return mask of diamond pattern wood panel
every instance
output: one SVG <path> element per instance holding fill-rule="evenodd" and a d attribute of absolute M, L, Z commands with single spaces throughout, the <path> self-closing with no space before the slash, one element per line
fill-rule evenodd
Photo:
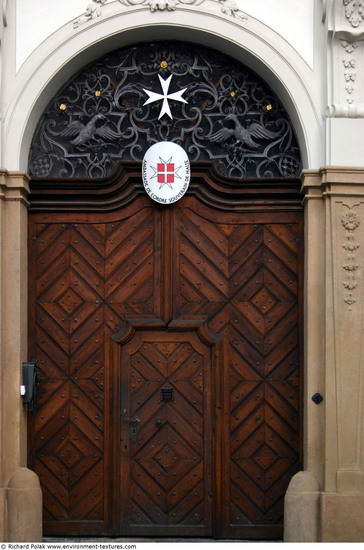
<path fill-rule="evenodd" d="M 122 349 L 123 359 L 121 373 L 122 408 L 126 411 L 121 420 L 122 441 L 128 441 L 129 418 L 139 417 L 137 440 L 122 450 L 121 471 L 127 471 L 130 460 L 130 474 L 129 495 L 121 483 L 123 494 L 122 521 L 129 526 L 129 534 L 160 534 L 176 533 L 176 529 L 183 528 L 183 534 L 202 536 L 211 534 L 211 502 L 208 496 L 211 492 L 212 483 L 211 398 L 211 350 L 193 334 L 148 333 L 140 334 Z M 173 399 L 164 402 L 161 397 L 163 389 L 173 390 Z"/>
<path fill-rule="evenodd" d="M 115 330 L 126 313 L 150 313 L 154 308 L 153 300 L 158 297 L 154 275 L 155 253 L 155 213 L 149 208 L 140 208 L 136 213 L 116 222 L 97 224 L 89 223 L 39 223 L 30 225 L 30 253 L 35 295 L 30 307 L 35 307 L 35 318 L 30 330 L 32 353 L 38 357 L 40 367 L 36 417 L 33 428 L 33 434 L 36 458 L 34 466 L 41 479 L 44 498 L 44 518 L 46 531 L 49 525 L 52 532 L 72 529 L 98 533 L 105 531 L 108 520 L 108 477 L 105 473 L 109 467 L 110 453 L 105 439 L 108 435 L 105 419 L 108 414 L 105 392 L 109 386 L 109 374 L 105 372 L 105 356 L 104 343 L 108 333 Z"/>
<path fill-rule="evenodd" d="M 31 464 L 40 476 L 43 490 L 46 533 L 83 534 L 198 536 L 274 538 L 282 535 L 283 498 L 291 476 L 299 469 L 300 397 L 301 265 L 301 213 L 292 211 L 266 212 L 223 210 L 186 195 L 179 203 L 166 209 L 136 197 L 123 208 L 110 214 L 36 214 L 30 223 L 30 353 L 39 358 L 40 372 L 36 414 L 30 428 Z M 138 416 L 136 440 L 131 439 L 129 419 Z M 162 401 L 162 389 L 174 391 L 171 401 Z"/>
<path fill-rule="evenodd" d="M 45 520 L 101 522 L 104 514 L 103 479 L 103 410 L 104 406 L 103 367 L 103 326 L 104 314 L 102 302 L 103 282 L 96 265 L 102 262 L 102 258 L 97 252 L 97 247 L 90 246 L 76 225 L 54 224 L 43 224 L 37 227 L 37 234 L 33 234 L 36 259 L 36 332 L 37 354 L 41 370 L 39 394 L 35 429 L 37 454 L 36 468 L 44 488 Z"/>
<path fill-rule="evenodd" d="M 298 267 L 300 258 L 299 239 L 301 229 L 297 218 L 291 215 L 277 223 L 261 222 L 269 216 L 249 216 L 239 218 L 230 214 L 231 223 L 224 223 L 227 218 L 200 208 L 200 215 L 188 208 L 181 208 L 175 222 L 178 229 L 178 249 L 175 260 L 181 267 L 175 271 L 175 299 L 179 301 L 178 311 L 183 314 L 209 313 L 211 330 L 225 335 L 229 349 L 226 361 L 228 365 L 226 398 L 229 408 L 230 423 L 228 443 L 230 449 L 228 478 L 230 512 L 225 534 L 238 537 L 249 531 L 254 525 L 277 526 L 283 523 L 283 498 L 290 479 L 299 468 L 299 433 L 300 429 L 299 406 L 300 399 L 299 380 L 300 347 L 299 342 L 299 279 Z"/>

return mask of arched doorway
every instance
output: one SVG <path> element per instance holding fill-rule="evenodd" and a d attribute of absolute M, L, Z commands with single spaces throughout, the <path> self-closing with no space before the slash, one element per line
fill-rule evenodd
<path fill-rule="evenodd" d="M 29 236 L 30 266 L 30 353 L 38 357 L 40 366 L 38 406 L 30 430 L 30 462 L 43 483 L 46 533 L 280 538 L 282 531 L 284 493 L 293 474 L 300 469 L 300 380 L 302 313 L 302 215 L 299 190 L 300 157 L 292 126 L 278 99 L 256 75 L 229 58 L 212 51 L 174 43 L 154 44 L 111 53 L 77 75 L 59 92 L 41 118 L 33 140 L 28 167 L 32 176 Z M 180 143 L 188 153 L 193 167 L 191 188 L 183 199 L 172 206 L 156 204 L 144 194 L 139 165 L 148 146 L 163 139 Z M 116 162 L 126 161 L 118 171 Z"/>

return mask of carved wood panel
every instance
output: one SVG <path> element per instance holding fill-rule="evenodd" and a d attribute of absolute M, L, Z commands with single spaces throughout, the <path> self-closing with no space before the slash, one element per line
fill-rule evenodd
<path fill-rule="evenodd" d="M 120 489 L 120 532 L 130 535 L 167 535 L 212 536 L 212 419 L 211 410 L 212 382 L 211 349 L 192 332 L 144 331 L 138 333 L 115 354 L 121 381 L 121 438 L 120 449 L 117 453 L 120 458 L 120 480 L 117 484 Z M 129 431 L 136 427 L 137 434 L 134 440 Z"/>
<path fill-rule="evenodd" d="M 45 531 L 50 534 L 179 535 L 252 538 L 273 538 L 282 536 L 283 497 L 291 476 L 299 469 L 300 397 L 299 385 L 302 276 L 301 213 L 293 209 L 231 208 L 235 200 L 220 207 L 218 192 L 210 202 L 202 200 L 202 187 L 195 186 L 199 194 L 186 196 L 173 207 L 162 208 L 145 197 L 129 199 L 115 212 L 86 214 L 81 212 L 35 213 L 30 218 L 30 327 L 29 354 L 39 357 L 40 371 L 36 415 L 30 423 L 30 463 L 41 478 L 44 498 Z M 138 415 L 136 442 L 130 441 L 130 419 Z M 172 401 L 162 401 L 162 389 L 175 391 Z M 129 335 L 126 326 L 134 326 Z"/>
<path fill-rule="evenodd" d="M 176 251 L 175 255 L 174 294 L 175 313 L 187 315 L 205 314 L 209 315 L 209 325 L 212 330 L 225 336 L 228 348 L 225 359 L 225 407 L 230 419 L 226 443 L 228 447 L 226 480 L 229 508 L 224 529 L 226 536 L 244 537 L 259 531 L 270 537 L 278 536 L 283 522 L 283 498 L 290 479 L 299 468 L 300 398 L 299 374 L 300 356 L 300 294 L 302 254 L 300 215 L 291 213 L 281 214 L 223 214 L 197 205 L 187 199 L 176 208 L 175 231 Z"/>
<path fill-rule="evenodd" d="M 105 371 L 105 340 L 110 332 L 114 332 L 125 315 L 142 313 L 146 315 L 159 310 L 159 289 L 155 271 L 160 245 L 159 214 L 137 202 L 132 209 L 127 210 L 115 221 L 96 223 L 85 218 L 79 223 L 71 223 L 76 217 L 63 216 L 58 220 L 46 215 L 42 216 L 43 223 L 30 223 L 30 353 L 38 357 L 40 367 L 36 415 L 31 427 L 33 446 L 30 459 L 40 478 L 43 490 L 45 530 L 51 533 L 77 532 L 98 533 L 108 531 L 110 454 L 109 447 L 109 403 L 110 373 Z"/>

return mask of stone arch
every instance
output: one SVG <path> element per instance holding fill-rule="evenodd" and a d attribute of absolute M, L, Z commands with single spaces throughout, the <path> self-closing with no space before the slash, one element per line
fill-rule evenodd
<path fill-rule="evenodd" d="M 151 14 L 148 7 L 140 5 L 122 9 L 122 13 L 111 13 L 102 19 L 91 20 L 77 30 L 70 31 L 70 24 L 61 28 L 33 52 L 20 69 L 17 76 L 17 92 L 13 95 L 5 128 L 4 163 L 12 169 L 26 170 L 29 147 L 37 122 L 45 106 L 70 75 L 101 55 L 118 47 L 138 42 L 143 32 L 143 40 L 156 39 L 182 39 L 205 45 L 210 45 L 244 63 L 264 79 L 281 100 L 291 119 L 299 142 L 304 168 L 313 168 L 323 163 L 322 132 L 317 109 L 312 100 L 308 85 L 308 73 L 306 64 L 286 42 L 270 29 L 260 26 L 259 31 L 232 17 L 207 11 L 199 6 L 184 5 L 174 12 L 160 11 Z"/>

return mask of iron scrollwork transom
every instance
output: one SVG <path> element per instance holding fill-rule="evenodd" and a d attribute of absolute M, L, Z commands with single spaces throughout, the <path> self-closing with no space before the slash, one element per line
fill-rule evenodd
<path fill-rule="evenodd" d="M 219 174 L 232 178 L 297 177 L 301 170 L 300 152 L 289 117 L 276 96 L 258 76 L 230 57 L 209 49 L 181 43 L 152 43 L 119 50 L 109 54 L 90 65 L 70 80 L 51 102 L 42 116 L 34 134 L 29 159 L 29 172 L 32 177 L 98 178 L 108 176 L 120 161 L 141 161 L 147 149 L 157 141 L 171 141 L 180 145 L 186 150 L 191 162 L 212 160 Z M 167 101 L 172 118 L 166 112 L 161 116 L 162 99 L 148 103 L 147 89 L 163 96 L 161 84 L 170 77 Z M 177 93 L 186 88 L 182 95 Z"/>

